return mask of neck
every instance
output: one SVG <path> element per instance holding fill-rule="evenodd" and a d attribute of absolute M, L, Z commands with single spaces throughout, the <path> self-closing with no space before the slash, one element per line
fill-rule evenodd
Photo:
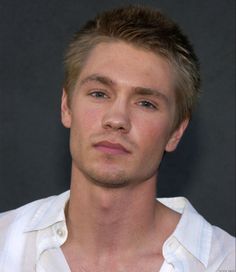
<path fill-rule="evenodd" d="M 157 218 L 158 205 L 155 199 L 156 177 L 131 187 L 111 189 L 100 187 L 88 181 L 81 175 L 75 171 L 72 171 L 71 194 L 66 217 L 68 229 L 68 243 L 72 243 L 90 254 L 102 254 L 107 252 L 111 253 L 118 254 L 126 249 L 127 253 L 142 246 L 143 250 L 146 244 L 150 244 L 153 238 L 151 233 L 155 233 Z"/>

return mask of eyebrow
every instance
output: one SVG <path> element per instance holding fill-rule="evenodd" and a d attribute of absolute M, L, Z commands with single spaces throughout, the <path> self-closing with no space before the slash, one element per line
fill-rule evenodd
<path fill-rule="evenodd" d="M 148 88 L 142 87 L 135 87 L 134 90 L 135 88 L 135 92 L 137 95 L 141 95 L 152 96 L 157 97 L 157 98 L 162 100 L 167 104 L 171 103 L 170 102 L 168 97 L 159 90 L 155 89 Z"/>
<path fill-rule="evenodd" d="M 103 85 L 112 86 L 116 85 L 114 81 L 108 77 L 97 74 L 93 74 L 89 76 L 84 78 L 85 79 L 82 79 L 79 85 L 81 86 L 87 83 L 95 81 L 96 82 L 103 84 Z"/>
<path fill-rule="evenodd" d="M 132 90 L 133 88 L 135 94 L 140 95 L 152 96 L 157 97 L 157 98 L 162 100 L 167 104 L 171 103 L 170 102 L 168 97 L 161 91 L 157 89 L 148 88 L 144 87 L 132 87 Z M 106 76 L 101 75 L 97 74 L 92 74 L 82 79 L 79 85 L 81 86 L 87 83 L 92 82 L 97 82 L 102 84 L 106 86 L 112 87 L 116 85 L 117 85 L 112 79 Z"/>

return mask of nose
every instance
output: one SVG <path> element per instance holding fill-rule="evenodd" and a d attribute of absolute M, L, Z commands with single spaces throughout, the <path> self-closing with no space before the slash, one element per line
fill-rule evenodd
<path fill-rule="evenodd" d="M 104 115 L 102 122 L 102 126 L 104 129 L 122 132 L 123 133 L 127 133 L 130 131 L 131 125 L 129 113 L 129 111 L 125 102 L 120 101 L 116 101 L 109 107 Z"/>

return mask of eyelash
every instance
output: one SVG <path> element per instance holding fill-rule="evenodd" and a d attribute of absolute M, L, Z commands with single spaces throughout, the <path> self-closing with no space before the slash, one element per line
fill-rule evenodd
<path fill-rule="evenodd" d="M 89 93 L 89 96 L 93 97 L 97 99 L 109 98 L 107 94 L 103 91 L 96 90 L 98 91 L 91 91 L 93 92 Z M 139 101 L 137 104 L 143 107 L 148 109 L 155 110 L 157 109 L 157 106 L 151 102 L 146 100 L 142 100 L 144 101 Z"/>
<path fill-rule="evenodd" d="M 157 106 L 152 103 L 149 101 L 143 100 L 145 101 L 141 101 L 137 103 L 139 104 L 143 104 L 141 106 L 145 107 L 143 108 L 148 108 L 149 110 L 149 108 L 154 110 L 157 109 Z"/>
<path fill-rule="evenodd" d="M 89 94 L 89 95 L 95 98 L 108 98 L 108 96 L 102 91 L 94 91 L 90 93 Z"/>

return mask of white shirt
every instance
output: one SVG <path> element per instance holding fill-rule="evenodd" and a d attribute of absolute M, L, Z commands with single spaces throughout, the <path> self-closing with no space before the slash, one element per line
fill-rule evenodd
<path fill-rule="evenodd" d="M 67 239 L 67 229 L 65 219 L 64 209 L 69 197 L 69 191 L 59 195 L 35 201 L 17 209 L 0 214 L 0 272 L 7 272 L 69 272 L 70 270 L 65 258 L 60 247 Z M 160 272 L 199 272 L 203 271 L 212 272 L 230 272 L 235 271 L 235 238 L 231 236 L 221 229 L 211 225 L 194 209 L 187 199 L 180 197 L 174 198 L 163 198 L 157 199 L 162 203 L 172 209 L 182 214 L 179 222 L 173 234 L 164 242 L 163 249 L 164 262 L 161 268 Z"/>

